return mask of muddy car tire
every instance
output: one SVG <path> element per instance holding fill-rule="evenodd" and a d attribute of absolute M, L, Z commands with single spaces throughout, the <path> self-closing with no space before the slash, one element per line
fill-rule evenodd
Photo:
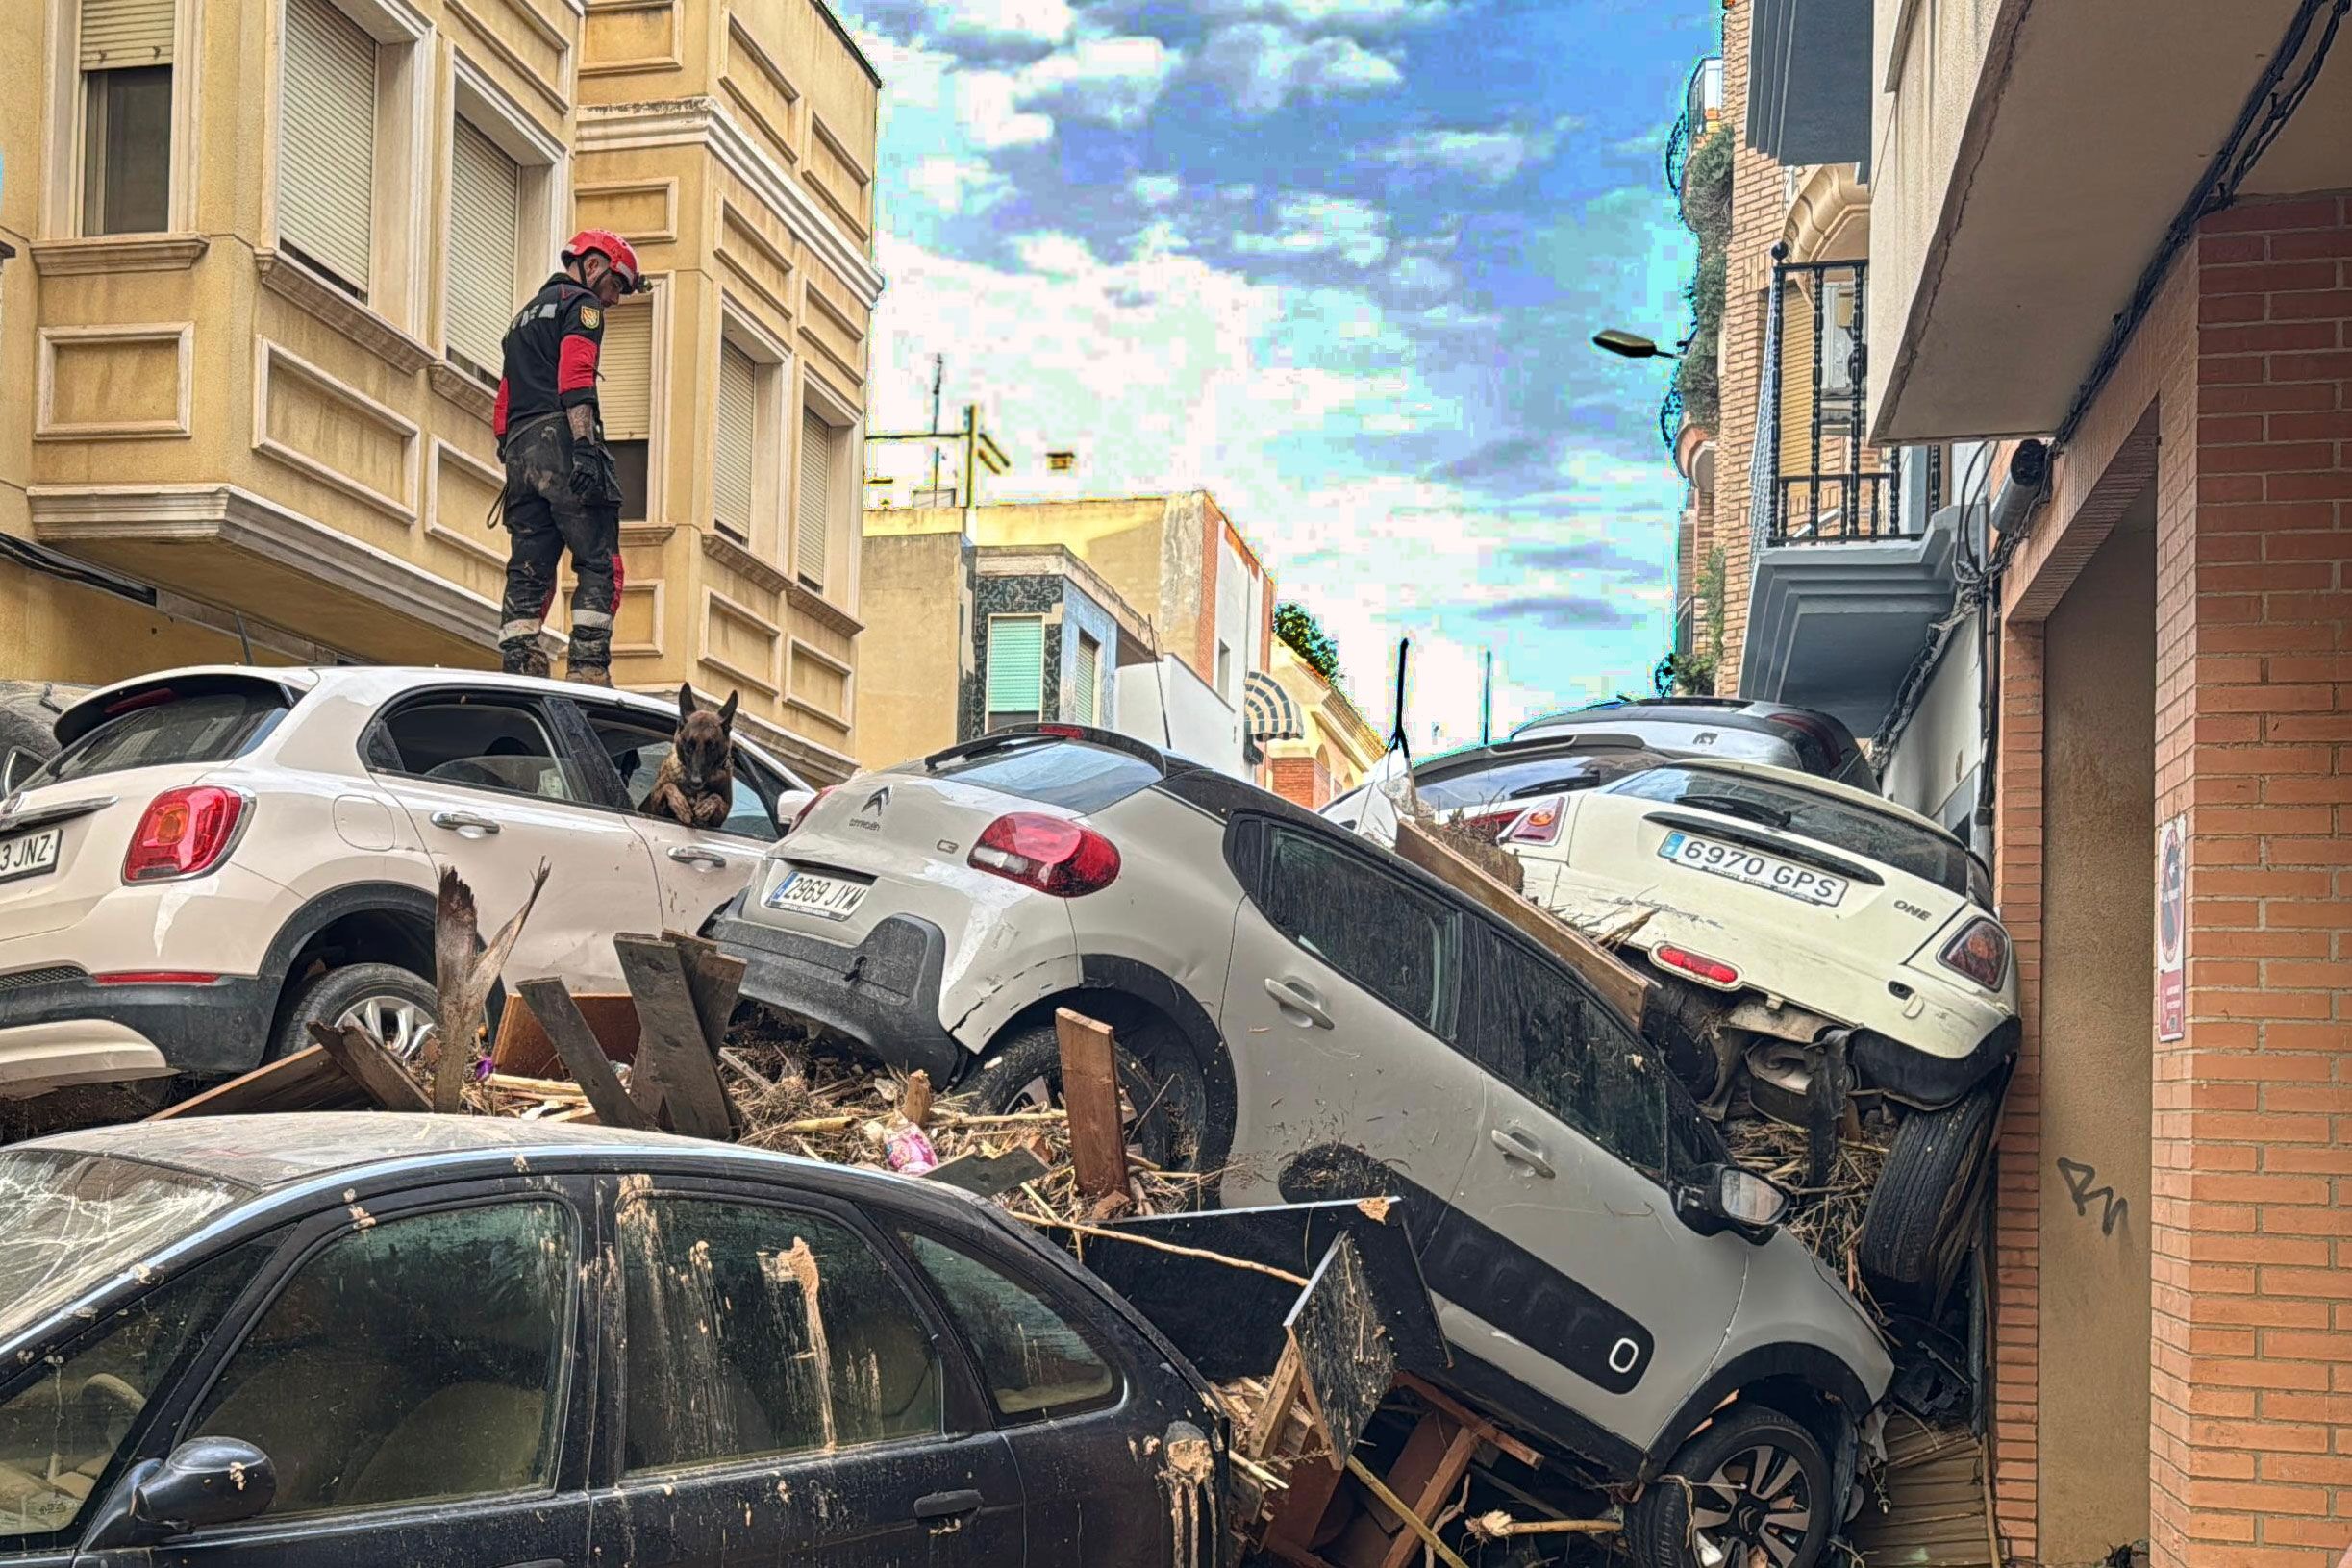
<path fill-rule="evenodd" d="M 1636 1568 L 1698 1568 L 1704 1560 L 1696 1543 L 1702 1533 L 1721 1551 L 1717 1560 L 1728 1568 L 1747 1562 L 1749 1546 L 1766 1546 L 1762 1560 L 1790 1568 L 1814 1568 L 1824 1559 L 1838 1522 L 1832 1518 L 1832 1467 L 1816 1437 L 1798 1421 L 1764 1406 L 1742 1404 L 1730 1408 L 1682 1446 L 1663 1478 L 1651 1482 L 1626 1509 L 1627 1543 Z"/>
<path fill-rule="evenodd" d="M 361 962 L 327 971 L 305 983 L 286 1009 L 271 1042 L 268 1058 L 274 1060 L 313 1044 L 308 1026 L 314 1022 L 332 1026 L 350 1018 L 363 1023 L 404 1058 L 413 1058 L 425 1047 L 427 1035 L 404 1033 L 389 1020 L 431 1021 L 436 1015 L 438 1002 L 434 982 L 395 963 Z"/>
<path fill-rule="evenodd" d="M 1131 1145 L 1147 1159 L 1166 1170 L 1190 1170 L 1197 1161 L 1206 1112 L 1206 1084 L 1198 1065 L 1180 1040 L 1162 1040 L 1148 1028 L 1136 1036 L 1137 1051 L 1122 1042 L 1114 1045 L 1114 1063 L 1122 1092 L 1138 1122 L 1129 1130 Z M 1049 1023 L 1025 1028 L 1002 1039 L 982 1061 L 967 1083 L 984 1114 L 1002 1114 L 1062 1104 L 1062 1065 L 1057 1029 Z"/>
<path fill-rule="evenodd" d="M 1858 1239 L 1858 1261 L 1872 1290 L 1883 1299 L 1930 1307 L 1942 1296 L 1966 1251 L 1966 1223 L 1973 1211 L 1979 1178 L 1990 1149 L 1998 1111 L 1997 1090 L 1989 1084 L 1936 1111 L 1913 1111 L 1898 1127 L 1886 1166 L 1870 1200 Z"/>

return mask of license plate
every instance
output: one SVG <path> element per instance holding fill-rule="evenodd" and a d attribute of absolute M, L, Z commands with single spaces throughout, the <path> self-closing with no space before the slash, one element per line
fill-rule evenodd
<path fill-rule="evenodd" d="M 1761 887 L 1819 907 L 1834 907 L 1841 901 L 1848 886 L 1847 879 L 1817 871 L 1761 853 L 1681 832 L 1669 832 L 1658 850 L 1661 859 Z"/>
<path fill-rule="evenodd" d="M 53 828 L 45 831 L 0 840 L 0 882 L 44 874 L 54 871 L 58 865 L 63 836 L 63 828 Z"/>
<path fill-rule="evenodd" d="M 845 919 L 855 911 L 871 885 L 865 883 L 796 870 L 765 897 L 766 908 L 833 919 Z"/>

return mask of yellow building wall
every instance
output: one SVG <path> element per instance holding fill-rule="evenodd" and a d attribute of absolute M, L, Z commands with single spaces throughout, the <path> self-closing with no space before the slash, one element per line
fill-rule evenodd
<path fill-rule="evenodd" d="M 961 532 L 870 534 L 863 545 L 864 611 L 872 645 L 889 649 L 888 658 L 869 660 L 862 670 L 857 753 L 861 764 L 869 768 L 888 766 L 954 743 L 958 737 L 958 714 L 965 684 L 975 677 L 970 635 L 971 593 L 967 552 Z"/>

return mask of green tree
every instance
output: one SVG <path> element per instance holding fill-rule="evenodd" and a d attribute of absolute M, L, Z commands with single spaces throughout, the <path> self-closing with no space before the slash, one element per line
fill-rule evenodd
<path fill-rule="evenodd" d="M 1274 628 L 1276 635 L 1305 662 L 1327 681 L 1337 684 L 1339 677 L 1339 653 L 1336 641 L 1321 626 L 1312 611 L 1296 602 L 1281 602 L 1275 608 Z"/>

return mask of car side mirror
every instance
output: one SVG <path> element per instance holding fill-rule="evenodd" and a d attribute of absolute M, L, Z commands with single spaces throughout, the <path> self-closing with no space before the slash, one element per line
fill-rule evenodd
<path fill-rule="evenodd" d="M 139 1525 L 175 1534 L 202 1527 L 239 1522 L 263 1512 L 275 1498 L 274 1466 L 267 1456 L 252 1444 L 235 1439 L 199 1436 L 179 1444 L 153 1471 L 136 1480 L 130 1495 L 130 1514 Z"/>
<path fill-rule="evenodd" d="M 1735 1165 L 1723 1164 L 1701 1167 L 1676 1191 L 1676 1211 L 1686 1225 L 1705 1235 L 1729 1230 L 1757 1244 L 1768 1238 L 1787 1217 L 1791 1201 L 1789 1194 L 1764 1176 Z"/>

